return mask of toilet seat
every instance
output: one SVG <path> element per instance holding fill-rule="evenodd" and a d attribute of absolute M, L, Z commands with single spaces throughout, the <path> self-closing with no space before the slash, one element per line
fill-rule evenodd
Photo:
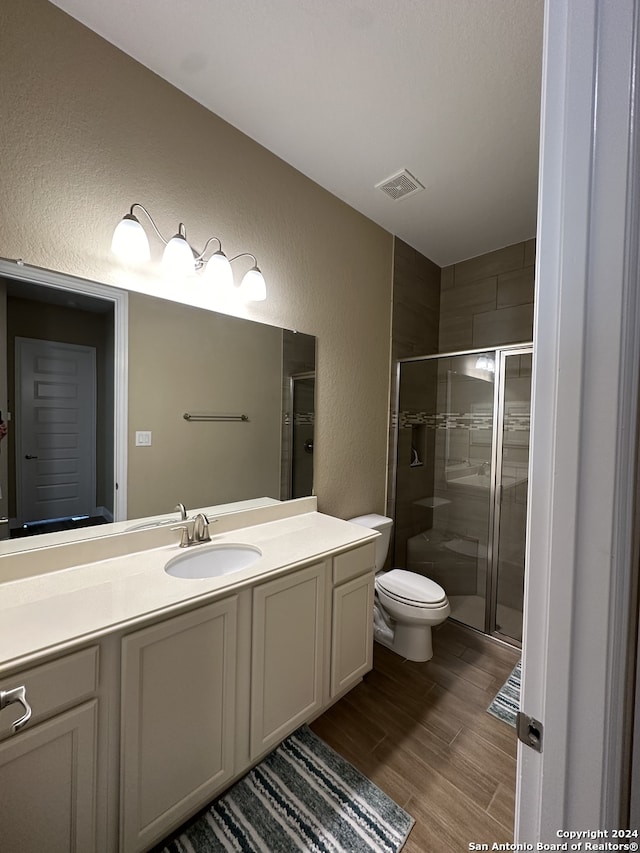
<path fill-rule="evenodd" d="M 423 609 L 442 608 L 447 601 L 445 592 L 441 586 L 429 579 L 414 572 L 401 569 L 393 569 L 387 572 L 383 572 L 376 576 L 376 586 L 391 599 L 401 604 Z"/>

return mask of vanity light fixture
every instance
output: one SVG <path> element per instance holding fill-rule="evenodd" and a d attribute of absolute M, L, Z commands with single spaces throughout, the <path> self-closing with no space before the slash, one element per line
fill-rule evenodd
<path fill-rule="evenodd" d="M 220 239 L 215 236 L 210 237 L 206 242 L 201 252 L 197 252 L 187 241 L 186 229 L 183 223 L 179 224 L 177 233 L 168 240 L 163 237 L 150 214 L 143 205 L 134 202 L 129 211 L 117 225 L 113 235 L 111 249 L 120 258 L 127 263 L 138 264 L 148 262 L 150 258 L 150 249 L 148 237 L 142 225 L 134 213 L 135 208 L 140 209 L 148 219 L 154 231 L 165 246 L 161 264 L 163 272 L 167 275 L 182 278 L 203 270 L 203 277 L 216 287 L 217 291 L 229 293 L 233 291 L 234 285 L 231 263 L 243 257 L 253 258 L 254 265 L 243 277 L 239 290 L 240 294 L 245 301 L 262 301 L 266 299 L 266 284 L 253 253 L 243 252 L 229 259 L 224 253 Z M 212 241 L 218 242 L 218 249 L 206 260 L 205 255 Z"/>

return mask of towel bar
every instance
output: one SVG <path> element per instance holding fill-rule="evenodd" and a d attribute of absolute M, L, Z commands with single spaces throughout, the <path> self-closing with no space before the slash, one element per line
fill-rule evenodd
<path fill-rule="evenodd" d="M 245 422 L 250 420 L 247 414 L 236 415 L 220 415 L 208 414 L 184 413 L 183 418 L 188 421 L 240 421 Z"/>

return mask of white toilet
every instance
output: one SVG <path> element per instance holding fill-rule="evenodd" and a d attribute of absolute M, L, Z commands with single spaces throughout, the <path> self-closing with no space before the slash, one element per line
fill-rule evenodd
<path fill-rule="evenodd" d="M 382 535 L 376 540 L 376 574 L 375 583 L 376 597 L 374 611 L 374 636 L 376 640 L 406 659 L 422 662 L 430 660 L 433 654 L 432 643 L 432 627 L 444 621 L 450 615 L 450 605 L 444 590 L 435 582 L 414 572 L 396 568 L 386 571 L 382 571 L 387 556 L 393 520 L 373 513 L 348 520 L 353 523 L 376 530 Z"/>

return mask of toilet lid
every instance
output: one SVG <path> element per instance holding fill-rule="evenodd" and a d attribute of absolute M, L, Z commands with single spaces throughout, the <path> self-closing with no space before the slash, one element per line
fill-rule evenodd
<path fill-rule="evenodd" d="M 442 587 L 435 582 L 414 572 L 400 569 L 393 569 L 387 572 L 382 573 L 376 577 L 376 585 L 396 600 L 407 603 L 418 603 L 423 605 L 432 606 L 443 605 L 446 601 L 446 594 Z"/>

